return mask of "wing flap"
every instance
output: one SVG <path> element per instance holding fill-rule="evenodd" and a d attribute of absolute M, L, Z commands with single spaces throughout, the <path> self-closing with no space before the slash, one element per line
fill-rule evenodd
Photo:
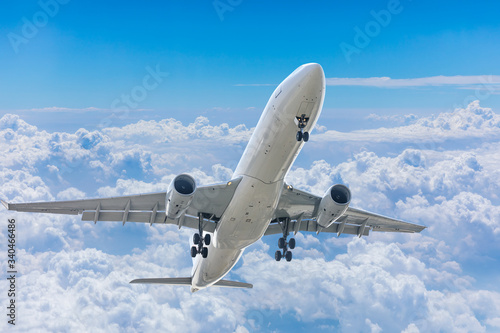
<path fill-rule="evenodd" d="M 317 232 L 337 233 L 341 227 L 341 223 L 335 223 L 327 228 L 318 227 L 316 221 L 312 220 L 302 220 L 299 227 L 301 227 L 296 231 Z M 342 233 L 345 234 L 359 235 L 360 226 L 354 225 L 350 225 L 346 224 Z M 264 235 L 281 234 L 282 232 L 281 226 L 276 223 L 270 225 L 266 231 Z M 296 220 L 290 222 L 289 230 L 296 230 L 297 224 Z M 369 228 L 364 228 L 362 236 L 369 236 Z"/>
<path fill-rule="evenodd" d="M 173 224 L 194 229 L 198 229 L 198 224 L 199 222 L 197 217 L 186 215 L 179 220 L 166 219 L 165 212 L 157 212 L 154 219 L 153 223 Z M 151 217 L 153 212 L 129 212 L 126 217 L 126 222 L 147 223 L 151 223 Z M 115 212 L 100 211 L 98 216 L 97 221 L 112 222 L 123 222 L 124 212 L 115 211 Z M 96 217 L 96 211 L 85 211 L 82 215 L 82 221 L 96 221 Z M 216 225 L 214 222 L 208 220 L 204 220 L 204 231 L 214 233 Z"/>
<path fill-rule="evenodd" d="M 122 222 L 125 212 L 118 212 L 100 211 L 98 217 L 97 221 L 103 221 L 110 222 L 114 221 L 118 222 L 118 221 Z M 152 212 L 129 212 L 126 217 L 126 222 L 139 222 L 150 223 L 151 216 Z M 85 211 L 82 215 L 82 221 L 94 221 L 96 213 L 95 211 Z M 153 223 L 164 223 L 165 217 L 165 212 L 157 212 L 156 217 Z"/>

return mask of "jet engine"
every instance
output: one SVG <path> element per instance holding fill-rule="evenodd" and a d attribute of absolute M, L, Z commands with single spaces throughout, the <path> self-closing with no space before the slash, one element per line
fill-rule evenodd
<path fill-rule="evenodd" d="M 168 218 L 172 219 L 176 219 L 182 216 L 190 204 L 194 196 L 196 189 L 196 184 L 194 178 L 186 174 L 182 174 L 175 177 L 170 184 L 167 192 L 166 199 L 166 214 Z"/>
<path fill-rule="evenodd" d="M 332 186 L 325 194 L 320 203 L 318 211 L 317 224 L 324 228 L 327 228 L 346 212 L 347 209 L 351 200 L 351 193 L 348 187 L 340 184 Z"/>

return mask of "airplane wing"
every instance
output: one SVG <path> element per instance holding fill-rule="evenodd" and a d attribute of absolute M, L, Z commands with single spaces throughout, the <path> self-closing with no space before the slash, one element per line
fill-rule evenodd
<path fill-rule="evenodd" d="M 279 234 L 283 232 L 282 226 L 278 221 L 282 219 L 289 218 L 291 221 L 288 226 L 288 230 L 295 233 L 299 231 L 321 232 L 336 233 L 339 235 L 343 233 L 361 236 L 367 236 L 370 231 L 398 232 L 411 233 L 421 232 L 425 227 L 423 226 L 399 220 L 381 215 L 350 207 L 347 210 L 338 220 L 327 228 L 323 228 L 316 223 L 315 219 L 318 213 L 318 208 L 322 198 L 304 191 L 298 190 L 286 184 L 277 209 L 276 218 L 269 226 L 264 235 Z"/>
<path fill-rule="evenodd" d="M 216 223 L 229 204 L 241 179 L 236 179 L 227 183 L 207 186 L 199 186 L 185 215 L 177 220 L 166 218 L 165 209 L 166 192 L 105 198 L 67 201 L 24 203 L 8 203 L 2 200 L 2 204 L 9 210 L 21 212 L 31 212 L 75 215 L 82 214 L 82 221 L 119 221 L 123 223 L 129 222 L 158 223 L 174 224 L 191 228 L 198 229 L 199 225 L 198 214 L 201 213 L 204 218 L 204 230 L 210 232 L 215 230 Z"/>

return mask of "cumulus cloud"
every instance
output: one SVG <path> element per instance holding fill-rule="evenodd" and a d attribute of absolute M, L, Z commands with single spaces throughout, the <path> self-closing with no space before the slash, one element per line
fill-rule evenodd
<path fill-rule="evenodd" d="M 286 179 L 296 187 L 321 195 L 335 182 L 349 185 L 353 194 L 353 206 L 420 223 L 429 227 L 422 234 L 410 235 L 372 233 L 369 238 L 335 237 L 328 235 L 298 234 L 293 262 L 275 262 L 272 256 L 277 246 L 276 237 L 265 238 L 249 248 L 228 278 L 254 283 L 254 290 L 210 289 L 193 294 L 185 287 L 128 285 L 132 278 L 190 276 L 189 242 L 193 232 L 173 226 L 101 223 L 81 222 L 79 217 L 20 213 L 0 211 L 0 219 L 15 218 L 18 222 L 19 276 L 19 327 L 24 331 L 142 331 L 217 330 L 245 332 L 282 329 L 277 318 L 311 330 L 435 332 L 472 332 L 495 331 L 500 327 L 500 291 L 493 277 L 498 276 L 500 224 L 499 115 L 475 102 L 462 109 L 413 120 L 411 125 L 343 133 L 328 131 L 313 136 L 316 140 L 340 140 L 346 143 L 361 140 L 384 144 L 381 150 L 360 149 L 336 165 L 327 154 L 309 164 L 298 161 Z M 41 131 L 14 115 L 5 115 L 0 120 L 0 150 L 5 158 L 0 161 L 0 197 L 14 202 L 75 199 L 90 196 L 108 196 L 164 191 L 177 173 L 190 172 L 200 185 L 229 180 L 252 130 L 243 125 L 210 124 L 203 116 L 186 125 L 174 119 L 143 122 L 91 132 L 83 128 L 73 133 Z M 466 138 L 469 146 L 455 144 L 452 150 L 441 144 L 420 146 L 414 142 L 439 142 Z M 1 280 L 0 289 L 6 290 L 6 280 Z M 1 321 L 0 330 L 6 330 L 6 321 Z M 0 263 L 1 269 L 6 270 L 6 261 Z M 2 233 L 0 240 L 5 245 L 5 237 Z"/>
<path fill-rule="evenodd" d="M 489 108 L 484 108 L 480 106 L 479 101 L 474 101 L 464 108 L 459 108 L 451 112 L 443 113 L 430 117 L 423 117 L 417 120 L 412 124 L 406 126 L 391 128 L 382 128 L 367 130 L 358 130 L 346 133 L 330 130 L 324 133 L 313 136 L 313 140 L 321 142 L 329 142 L 333 141 L 340 142 L 358 141 L 371 142 L 435 142 L 441 142 L 445 140 L 469 138 L 492 139 L 497 140 L 500 136 L 500 115 Z M 372 116 L 373 119 L 379 116 Z"/>
<path fill-rule="evenodd" d="M 226 167 L 234 168 L 252 131 L 241 124 L 231 128 L 228 124 L 210 125 L 206 118 L 198 117 L 193 123 L 186 125 L 173 119 L 169 119 L 158 121 L 142 121 L 119 128 L 105 128 L 100 131 L 91 132 L 82 128 L 73 133 L 40 131 L 34 126 L 28 124 L 16 115 L 7 114 L 0 118 L 0 151 L 4 157 L 0 162 L 0 167 L 35 171 L 42 176 L 68 186 L 77 173 L 84 173 L 97 182 L 115 181 L 119 178 L 150 179 L 172 173 L 181 173 L 189 170 L 191 165 L 210 170 L 212 165 L 219 164 L 224 160 Z"/>
<path fill-rule="evenodd" d="M 227 124 L 223 124 L 215 126 L 209 124 L 209 120 L 205 117 L 200 116 L 196 118 L 194 122 L 184 126 L 181 122 L 174 119 L 166 119 L 159 121 L 140 121 L 135 124 L 127 125 L 122 128 L 109 128 L 103 129 L 104 133 L 115 139 L 131 139 L 135 141 L 149 141 L 153 143 L 182 142 L 189 140 L 197 139 L 208 140 L 213 139 L 236 143 L 243 141 L 247 141 L 251 135 L 251 131 L 247 129 L 245 125 L 238 125 L 232 128 Z"/>
<path fill-rule="evenodd" d="M 493 309 L 500 309 L 499 293 L 482 290 L 472 291 L 461 288 L 452 280 L 459 278 L 454 272 L 437 271 L 414 257 L 404 254 L 396 244 L 369 243 L 362 239 L 355 238 L 347 245 L 347 253 L 338 255 L 332 260 L 306 258 L 297 260 L 291 265 L 273 262 L 272 258 L 263 259 L 258 251 L 249 253 L 244 256 L 244 264 L 237 272 L 252 281 L 258 281 L 255 287 L 264 297 L 252 301 L 251 306 L 260 307 L 263 313 L 286 313 L 291 312 L 302 321 L 309 322 L 319 320 L 327 320 L 341 323 L 337 329 L 343 331 L 370 331 L 378 327 L 383 331 L 401 331 L 405 329 L 410 332 L 420 331 L 433 332 L 450 331 L 483 332 L 488 324 L 481 323 L 476 317 L 496 318 Z M 435 278 L 440 275 L 446 275 L 447 290 L 438 290 L 433 288 Z M 491 308 L 472 300 L 478 300 L 482 295 Z M 272 321 L 269 314 L 265 321 Z M 275 288 L 278 284 L 283 288 Z"/>

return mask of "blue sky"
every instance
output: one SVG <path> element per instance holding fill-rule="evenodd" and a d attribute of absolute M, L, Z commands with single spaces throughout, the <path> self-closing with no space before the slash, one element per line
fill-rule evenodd
<path fill-rule="evenodd" d="M 257 4 L 243 1 L 230 11 L 222 12 L 222 22 L 212 3 L 205 2 L 195 6 L 181 1 L 150 3 L 140 6 L 134 3 L 112 2 L 70 2 L 60 5 L 56 15 L 48 20 L 27 43 L 13 43 L 7 37 L 10 32 L 22 37 L 23 17 L 33 23 L 33 17 L 43 9 L 37 2 L 26 3 L 8 2 L 2 13 L 0 64 L 4 79 L 1 83 L 2 110 L 14 110 L 47 107 L 88 108 L 110 108 L 111 102 L 139 82 L 146 73 L 145 66 L 158 66 L 170 76 L 140 104 L 140 108 L 155 110 L 147 116 L 176 114 L 181 109 L 186 121 L 201 111 L 216 107 L 240 110 L 250 107 L 262 108 L 274 87 L 234 87 L 240 83 L 263 83 L 276 84 L 293 69 L 304 63 L 314 61 L 322 64 L 327 77 L 372 77 L 415 78 L 442 75 L 497 75 L 495 63 L 500 56 L 500 30 L 497 17 L 498 4 L 486 1 L 464 2 L 400 1 L 397 14 L 391 14 L 385 27 L 379 25 L 380 30 L 359 53 L 351 54 L 349 64 L 340 47 L 341 43 L 355 45 L 356 26 L 363 31 L 375 20 L 371 12 L 387 11 L 389 2 L 352 2 L 348 4 L 316 2 L 281 1 Z M 443 110 L 463 99 L 470 91 L 463 89 L 407 89 L 389 90 L 341 87 L 336 91 L 331 91 L 325 103 L 325 108 L 416 108 L 420 112 Z M 496 96 L 487 102 L 492 106 L 498 105 L 500 99 Z M 224 117 L 216 112 L 212 117 Z M 254 119 L 260 111 L 255 110 Z"/>
<path fill-rule="evenodd" d="M 183 276 L 190 273 L 189 239 L 193 232 L 172 227 L 84 223 L 75 217 L 0 212 L 0 220 L 15 217 L 19 224 L 19 331 L 90 330 L 95 331 L 212 330 L 246 332 L 259 329 L 272 331 L 453 332 L 494 332 L 500 330 L 500 292 L 498 281 L 500 262 L 500 175 L 498 170 L 500 142 L 500 38 L 499 3 L 488 1 L 393 1 L 311 2 L 287 1 L 264 2 L 234 1 L 122 3 L 124 2 L 40 1 L 21 2 L 7 1 L 0 6 L 0 197 L 13 202 L 73 199 L 165 191 L 174 175 L 189 171 L 201 185 L 229 179 L 265 105 L 275 86 L 302 63 L 317 62 L 323 66 L 327 80 L 326 102 L 318 125 L 286 179 L 296 187 L 321 195 L 332 183 L 347 183 L 353 194 L 353 206 L 429 226 L 421 235 L 373 234 L 364 239 L 298 234 L 293 263 L 273 262 L 277 237 L 266 238 L 249 248 L 229 277 L 255 284 L 253 291 L 211 289 L 191 295 L 185 287 L 129 286 L 128 281 L 136 277 Z M 346 45 L 357 51 L 346 55 Z M 0 244 L 7 242 L 3 231 Z"/>

